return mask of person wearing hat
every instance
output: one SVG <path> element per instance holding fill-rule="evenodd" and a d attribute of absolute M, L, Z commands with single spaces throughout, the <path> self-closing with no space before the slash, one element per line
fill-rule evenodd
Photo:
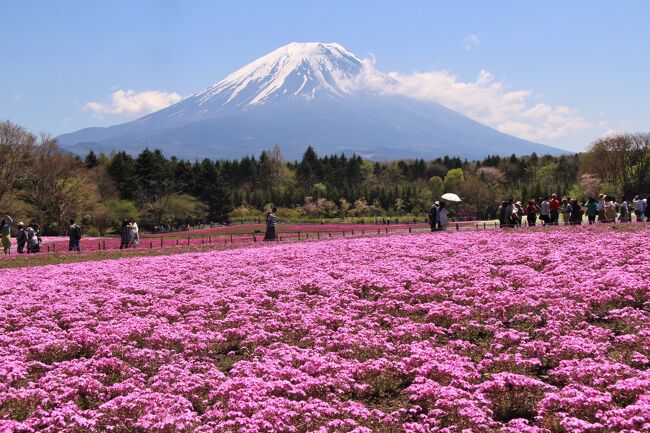
<path fill-rule="evenodd" d="M 19 229 L 18 234 L 16 238 L 17 244 L 17 251 L 20 255 L 24 253 L 24 248 L 26 244 L 27 240 L 27 232 L 25 229 L 24 223 L 23 222 L 19 222 L 18 221 L 17 226 Z"/>

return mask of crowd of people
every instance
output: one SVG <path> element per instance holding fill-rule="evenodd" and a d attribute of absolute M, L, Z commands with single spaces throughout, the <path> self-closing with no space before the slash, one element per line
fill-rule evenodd
<path fill-rule="evenodd" d="M 40 252 L 40 246 L 42 242 L 39 225 L 33 222 L 27 227 L 22 221 L 16 224 L 17 229 L 16 242 L 17 246 L 16 251 L 20 254 L 26 253 L 31 254 Z M 138 246 L 140 242 L 139 230 L 138 225 L 133 218 L 128 219 L 124 219 L 120 229 L 120 249 L 132 248 Z M 14 224 L 14 219 L 7 214 L 0 222 L 1 243 L 5 254 L 11 254 L 11 228 Z M 80 242 L 82 238 L 82 228 L 78 225 L 74 219 L 70 219 L 66 233 L 69 240 L 69 246 L 67 250 L 81 252 Z"/>
<path fill-rule="evenodd" d="M 500 227 L 517 227 L 523 225 L 534 226 L 538 224 L 547 225 L 560 225 L 560 214 L 564 225 L 582 225 L 586 215 L 586 220 L 590 225 L 599 222 L 607 223 L 618 222 L 624 223 L 633 221 L 642 222 L 650 220 L 650 207 L 647 206 L 647 197 L 635 196 L 632 201 L 628 201 L 624 195 L 617 200 L 611 196 L 602 194 L 596 199 L 592 197 L 582 204 L 579 200 L 567 197 L 560 199 L 556 194 L 537 200 L 530 200 L 525 207 L 521 202 L 511 199 L 502 202 L 497 211 Z"/>
<path fill-rule="evenodd" d="M 18 233 L 16 238 L 17 244 L 17 253 L 22 254 L 26 253 L 28 254 L 39 253 L 41 241 L 40 228 L 38 224 L 32 223 L 26 226 L 23 222 L 18 222 L 16 225 L 18 229 Z M 2 245 L 4 254 L 10 254 L 11 250 L 11 227 L 15 221 L 7 214 L 0 222 L 0 227 L 2 238 Z"/>

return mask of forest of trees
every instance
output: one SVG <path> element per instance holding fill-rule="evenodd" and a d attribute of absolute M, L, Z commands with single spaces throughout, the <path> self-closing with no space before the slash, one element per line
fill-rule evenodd
<path fill-rule="evenodd" d="M 10 121 L 3 121 L 0 126 L 0 212 L 27 221 L 38 221 L 46 233 L 61 233 L 69 218 L 76 218 L 91 232 L 103 233 L 117 226 L 123 218 L 135 217 L 144 228 L 202 222 L 224 222 L 231 218 L 254 219 L 271 205 L 279 207 L 279 217 L 293 220 L 389 216 L 421 216 L 444 192 L 455 192 L 465 200 L 456 210 L 460 218 L 480 219 L 493 217 L 500 202 L 508 196 L 523 200 L 543 197 L 552 193 L 584 199 L 600 192 L 616 195 L 650 192 L 650 134 L 621 134 L 596 140 L 585 153 L 560 156 L 490 156 L 480 161 L 469 161 L 450 156 L 427 161 L 421 159 L 384 162 L 373 162 L 356 155 L 319 155 L 309 146 L 300 161 L 284 161 L 278 145 L 258 156 L 253 155 L 236 160 L 217 160 L 187 161 L 163 154 L 158 150 L 144 149 L 137 157 L 119 151 L 110 155 L 90 153 L 83 158 L 61 151 L 54 139 L 46 135 L 37 137 Z"/>

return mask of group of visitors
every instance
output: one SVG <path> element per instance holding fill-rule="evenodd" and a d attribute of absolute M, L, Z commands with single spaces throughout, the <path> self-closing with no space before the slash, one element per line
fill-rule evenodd
<path fill-rule="evenodd" d="M 632 202 L 628 202 L 625 196 L 621 196 L 618 201 L 612 196 L 600 194 L 598 199 L 591 197 L 586 202 L 581 204 L 579 200 L 566 197 L 560 200 L 556 194 L 552 194 L 551 196 L 536 200 L 530 200 L 525 207 L 518 201 L 511 199 L 502 202 L 497 211 L 501 227 L 519 227 L 525 222 L 529 226 L 535 226 L 538 220 L 544 225 L 560 225 L 560 213 L 564 225 L 581 225 L 586 214 L 588 224 L 593 224 L 597 221 L 605 223 L 614 222 L 631 222 L 633 213 L 637 222 L 644 222 L 650 220 L 650 209 L 647 205 L 647 197 L 635 196 Z"/>
<path fill-rule="evenodd" d="M 445 202 L 435 201 L 432 205 L 430 209 L 428 214 L 428 218 L 431 229 L 432 232 L 442 230 L 446 230 L 449 222 L 448 213 Z"/>
<path fill-rule="evenodd" d="M 18 234 L 16 239 L 17 243 L 17 252 L 22 255 L 26 252 L 29 254 L 38 253 L 40 249 L 41 240 L 39 224 L 33 223 L 27 226 L 22 222 L 18 222 L 16 225 L 18 229 Z M 13 218 L 7 215 L 0 222 L 0 231 L 2 238 L 1 242 L 2 244 L 4 254 L 10 254 L 11 250 L 11 227 L 14 222 Z"/>
<path fill-rule="evenodd" d="M 120 249 L 124 249 L 136 247 L 140 243 L 139 234 L 139 230 L 138 225 L 133 218 L 128 219 L 124 219 L 121 226 L 120 231 Z"/>

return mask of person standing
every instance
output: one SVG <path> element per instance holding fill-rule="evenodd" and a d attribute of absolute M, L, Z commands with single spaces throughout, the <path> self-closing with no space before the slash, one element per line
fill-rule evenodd
<path fill-rule="evenodd" d="M 139 243 L 139 229 L 137 224 L 132 217 L 129 221 L 131 232 L 130 247 L 135 247 L 140 244 Z"/>
<path fill-rule="evenodd" d="M 576 198 L 570 202 L 571 209 L 570 216 L 570 225 L 581 225 L 582 223 L 583 213 L 582 208 L 580 204 Z"/>
<path fill-rule="evenodd" d="M 643 200 L 644 218 L 645 221 L 650 221 L 650 206 L 648 206 L 647 202 L 647 198 L 644 198 Z"/>
<path fill-rule="evenodd" d="M 132 237 L 132 227 L 129 221 L 125 218 L 122 223 L 120 230 L 120 249 L 127 249 L 131 244 L 132 240 L 131 235 Z"/>
<path fill-rule="evenodd" d="M 13 223 L 13 219 L 7 214 L 0 222 L 0 231 L 1 241 L 4 253 L 5 254 L 10 254 L 11 244 L 11 226 Z"/>
<path fill-rule="evenodd" d="M 541 203 L 540 214 L 540 218 L 544 223 L 544 225 L 549 224 L 550 224 L 551 220 L 550 215 L 550 205 L 549 198 L 545 197 L 543 201 Z"/>
<path fill-rule="evenodd" d="M 436 231 L 437 227 L 437 217 L 439 202 L 437 201 L 431 205 L 428 216 L 429 223 L 431 228 L 431 232 L 432 232 Z"/>
<path fill-rule="evenodd" d="M 606 222 L 605 207 L 605 195 L 600 193 L 597 205 L 598 222 Z"/>
<path fill-rule="evenodd" d="M 445 231 L 447 230 L 448 222 L 449 222 L 448 215 L 448 211 L 446 208 L 446 204 L 444 201 L 439 204 L 438 214 L 437 218 L 439 225 L 439 229 Z"/>
<path fill-rule="evenodd" d="M 631 218 L 630 217 L 629 206 L 625 196 L 620 197 L 619 210 L 619 222 L 630 222 Z"/>
<path fill-rule="evenodd" d="M 525 211 L 527 219 L 528 226 L 532 226 L 531 227 L 536 225 L 537 215 L 540 211 L 540 209 L 537 205 L 535 201 L 536 200 L 530 200 L 527 205 L 525 209 Z"/>
<path fill-rule="evenodd" d="M 590 225 L 595 223 L 597 212 L 597 202 L 594 197 L 590 197 L 586 203 L 585 204 L 585 205 L 587 209 L 587 214 L 588 220 Z"/>
<path fill-rule="evenodd" d="M 276 239 L 276 216 L 277 208 L 273 207 L 271 212 L 267 212 L 266 223 L 266 231 L 264 239 L 266 241 L 272 241 Z"/>
<path fill-rule="evenodd" d="M 506 227 L 514 227 L 516 224 L 516 208 L 514 204 L 513 199 L 509 199 L 505 209 L 505 219 Z"/>
<path fill-rule="evenodd" d="M 569 225 L 571 221 L 571 217 L 572 207 L 571 202 L 569 197 L 568 197 L 564 199 L 563 198 L 562 205 L 563 219 L 564 225 Z"/>
<path fill-rule="evenodd" d="M 40 231 L 37 224 L 32 223 L 26 231 L 27 237 L 27 253 L 32 254 L 40 252 L 40 241 L 41 243 L 40 235 Z"/>
<path fill-rule="evenodd" d="M 17 251 L 20 255 L 24 253 L 25 246 L 27 243 L 27 231 L 24 226 L 24 222 L 19 222 L 18 221 L 17 226 L 19 229 L 16 239 L 17 241 Z M 28 247 L 28 251 L 27 251 L 29 254 L 29 245 Z"/>
<path fill-rule="evenodd" d="M 497 213 L 500 225 L 500 228 L 504 228 L 506 226 L 507 222 L 506 217 L 507 219 L 506 209 L 508 205 L 508 202 L 504 201 L 503 201 L 497 210 Z"/>
<path fill-rule="evenodd" d="M 615 204 L 612 197 L 611 196 L 607 196 L 603 199 L 605 200 L 605 222 L 615 222 L 616 218 L 616 215 Z"/>
<path fill-rule="evenodd" d="M 70 224 L 68 228 L 69 244 L 69 251 L 76 251 L 81 254 L 80 241 L 82 237 L 81 228 L 79 225 L 77 225 L 74 219 L 70 219 Z"/>
<path fill-rule="evenodd" d="M 551 199 L 549 204 L 551 225 L 558 225 L 559 218 L 560 202 L 557 198 L 557 194 L 552 194 Z"/>

